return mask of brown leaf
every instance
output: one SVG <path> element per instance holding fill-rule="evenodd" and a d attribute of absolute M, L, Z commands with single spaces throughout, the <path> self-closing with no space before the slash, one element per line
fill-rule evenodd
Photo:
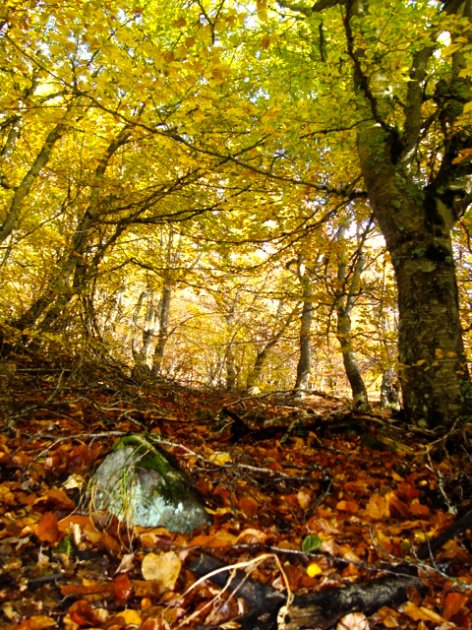
<path fill-rule="evenodd" d="M 257 514 L 260 509 L 260 505 L 258 504 L 256 500 L 251 497 L 247 496 L 243 496 L 239 502 L 239 506 L 244 515 L 248 518 L 253 518 Z"/>
<path fill-rule="evenodd" d="M 35 533 L 41 542 L 46 542 L 52 544 L 56 543 L 58 541 L 60 534 L 59 534 L 57 518 L 54 513 L 50 512 L 46 512 L 41 519 L 37 524 L 35 528 Z"/>
<path fill-rule="evenodd" d="M 468 600 L 468 596 L 464 593 L 454 592 L 450 592 L 445 595 L 443 610 L 443 617 L 447 620 L 451 619 L 455 615 L 460 611 Z"/>
<path fill-rule="evenodd" d="M 81 599 L 71 605 L 64 621 L 69 620 L 80 627 L 88 627 L 88 628 L 101 625 L 100 620 L 90 604 L 85 600 Z"/>
<path fill-rule="evenodd" d="M 112 591 L 117 601 L 121 603 L 125 603 L 130 598 L 132 591 L 132 584 L 130 579 L 127 573 L 123 573 L 118 575 L 113 579 L 112 584 Z"/>

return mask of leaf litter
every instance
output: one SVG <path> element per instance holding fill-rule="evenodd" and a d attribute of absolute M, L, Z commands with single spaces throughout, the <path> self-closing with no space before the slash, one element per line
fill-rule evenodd
<path fill-rule="evenodd" d="M 17 383 L 17 407 L 6 419 L 0 438 L 0 627 L 12 630 L 103 628 L 242 628 L 250 605 L 228 584 L 224 588 L 191 572 L 191 559 L 208 553 L 228 566 L 244 567 L 248 577 L 287 595 L 309 593 L 414 569 L 424 585 L 424 591 L 412 590 L 402 606 L 384 606 L 367 616 L 355 609 L 338 623 L 338 628 L 472 628 L 472 550 L 470 528 L 449 539 L 437 552 L 418 554 L 421 548 L 471 508 L 471 458 L 465 447 L 399 426 L 381 411 L 371 422 L 365 416 L 358 422 L 340 403 L 313 396 L 302 403 L 275 396 L 243 399 L 229 393 L 188 388 L 175 384 L 144 386 L 118 380 L 89 386 L 71 377 L 59 386 L 46 374 L 24 391 L 25 382 Z M 190 534 L 172 533 L 163 528 L 130 527 L 105 514 L 92 512 L 84 499 L 87 481 L 119 436 L 143 432 L 157 439 L 189 475 L 213 523 Z M 377 431 L 379 420 L 399 442 L 414 448 L 401 449 L 365 439 Z M 241 437 L 233 432 L 234 419 L 242 418 L 246 428 Z M 292 431 L 291 426 L 298 417 L 304 421 Z"/>

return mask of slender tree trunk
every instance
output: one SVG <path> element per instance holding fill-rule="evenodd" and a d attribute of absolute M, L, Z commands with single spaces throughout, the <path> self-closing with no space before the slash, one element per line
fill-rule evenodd
<path fill-rule="evenodd" d="M 344 368 L 351 390 L 353 407 L 356 409 L 363 408 L 369 408 L 369 404 L 367 390 L 361 374 L 355 354 L 352 347 L 351 322 L 350 315 L 346 313 L 345 309 L 337 308 L 337 327 L 336 332 L 337 338 L 340 344 Z"/>
<path fill-rule="evenodd" d="M 282 320 L 283 308 L 284 304 L 283 300 L 279 300 L 276 319 L 276 322 L 268 340 L 257 352 L 255 361 L 252 369 L 248 374 L 246 386 L 248 390 L 257 386 L 261 379 L 263 369 L 266 363 L 271 351 L 277 344 L 288 327 L 293 320 L 295 314 L 298 309 L 294 308 Z"/>
<path fill-rule="evenodd" d="M 309 387 L 311 372 L 311 332 L 314 310 L 313 297 L 314 299 L 313 280 L 309 271 L 302 267 L 302 259 L 300 258 L 298 262 L 297 274 L 302 288 L 302 295 L 303 301 L 300 322 L 299 347 L 299 357 L 297 365 L 296 380 L 293 392 L 294 396 L 299 398 L 303 397 Z"/>
<path fill-rule="evenodd" d="M 359 293 L 361 285 L 361 278 L 364 265 L 364 256 L 362 249 L 369 227 L 365 232 L 359 244 L 353 271 L 349 281 L 347 271 L 347 258 L 343 242 L 345 238 L 346 224 L 341 224 L 336 237 L 338 247 L 337 256 L 337 285 L 335 299 L 335 307 L 337 318 L 336 336 L 340 344 L 344 368 L 351 389 L 353 406 L 357 409 L 361 408 L 370 409 L 367 390 L 353 349 L 351 314 L 355 303 L 355 299 Z"/>
<path fill-rule="evenodd" d="M 62 120 L 49 132 L 42 147 L 30 168 L 23 178 L 21 182 L 15 190 L 11 203 L 3 223 L 0 227 L 0 243 L 4 242 L 10 235 L 16 226 L 26 198 L 30 192 L 34 183 L 41 171 L 48 163 L 55 145 L 60 139 L 66 127 L 66 123 Z"/>
<path fill-rule="evenodd" d="M 161 372 L 164 355 L 165 347 L 168 337 L 168 332 L 169 318 L 172 295 L 172 285 L 171 280 L 167 275 L 164 279 L 160 303 L 158 322 L 158 337 L 154 352 L 153 360 L 152 371 L 155 376 L 158 376 Z"/>
<path fill-rule="evenodd" d="M 127 140 L 130 134 L 128 129 L 124 127 L 110 144 L 95 171 L 92 191 L 88 205 L 80 219 L 68 250 L 57 264 L 57 268 L 43 293 L 28 309 L 23 315 L 10 324 L 20 330 L 24 330 L 37 324 L 40 319 L 40 330 L 51 330 L 69 303 L 74 294 L 79 294 L 85 287 L 91 271 L 95 274 L 99 263 L 106 251 L 106 247 L 112 244 L 122 232 L 124 227 L 120 225 L 115 226 L 114 234 L 108 239 L 106 246 L 99 247 L 99 251 L 94 258 L 91 270 L 85 271 L 85 261 L 88 248 L 99 220 L 101 208 L 100 203 L 101 188 L 106 169 L 113 155 Z M 44 155 L 41 161 L 45 159 Z"/>

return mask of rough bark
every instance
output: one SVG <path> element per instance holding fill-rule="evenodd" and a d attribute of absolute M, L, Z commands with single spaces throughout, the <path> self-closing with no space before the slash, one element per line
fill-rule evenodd
<path fill-rule="evenodd" d="M 303 301 L 302 312 L 300 322 L 299 347 L 299 358 L 297 366 L 296 381 L 294 388 L 294 392 L 295 396 L 300 397 L 308 390 L 311 373 L 311 330 L 312 326 L 314 309 L 313 298 L 314 294 L 313 285 L 313 281 L 310 274 L 306 269 L 302 272 L 299 260 L 298 269 L 298 276 L 301 284 Z"/>
<path fill-rule="evenodd" d="M 356 48 L 352 17 L 363 18 L 368 4 L 357 0 L 348 2 L 345 23 L 348 48 L 353 64 L 355 89 L 364 107 L 365 121 L 358 129 L 358 151 L 361 168 L 370 202 L 392 258 L 398 289 L 400 377 L 402 384 L 404 407 L 410 419 L 429 426 L 449 425 L 459 418 L 470 414 L 467 401 L 470 396 L 470 382 L 466 364 L 459 313 L 455 268 L 450 237 L 453 225 L 470 201 L 470 176 L 463 162 L 455 159 L 470 142 L 464 131 L 455 127 L 456 118 L 462 111 L 466 96 L 470 91 L 459 77 L 460 61 L 454 60 L 446 87 L 438 83 L 444 151 L 439 169 L 427 183 L 422 183 L 414 164 L 414 155 L 421 141 L 422 107 L 427 68 L 432 52 L 432 46 L 423 48 L 413 58 L 402 135 L 382 118 L 380 112 L 388 108 L 385 96 L 374 91 L 362 66 L 363 50 Z M 455 7 L 466 15 L 472 3 L 466 2 Z"/>

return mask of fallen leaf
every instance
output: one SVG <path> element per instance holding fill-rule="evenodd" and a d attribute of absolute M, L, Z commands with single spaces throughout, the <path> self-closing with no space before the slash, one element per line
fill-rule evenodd
<path fill-rule="evenodd" d="M 232 461 L 231 456 L 231 454 L 227 452 L 217 451 L 213 453 L 212 454 L 209 459 L 212 462 L 218 466 L 223 466 Z"/>
<path fill-rule="evenodd" d="M 238 536 L 236 540 L 237 543 L 256 544 L 264 544 L 269 537 L 266 533 L 260 530 L 253 528 L 245 528 Z"/>
<path fill-rule="evenodd" d="M 90 603 L 84 600 L 78 600 L 71 605 L 64 620 L 65 623 L 71 622 L 81 627 L 92 627 L 100 625 L 100 619 L 90 604 Z"/>
<path fill-rule="evenodd" d="M 131 609 L 127 609 L 116 614 L 115 617 L 118 617 L 124 620 L 126 625 L 131 625 L 140 626 L 142 622 L 142 619 L 138 611 Z"/>
<path fill-rule="evenodd" d="M 42 629 L 57 626 L 56 621 L 50 617 L 42 615 L 35 615 L 15 626 L 15 630 L 44 630 Z"/>
<path fill-rule="evenodd" d="M 359 505 L 356 501 L 352 500 L 340 500 L 336 505 L 336 509 L 340 511 L 349 512 L 347 513 L 357 514 L 359 510 Z"/>
<path fill-rule="evenodd" d="M 112 591 L 117 601 L 121 603 L 125 603 L 130 598 L 132 590 L 132 584 L 130 579 L 127 573 L 121 573 L 114 578 L 112 582 Z"/>
<path fill-rule="evenodd" d="M 133 563 L 135 555 L 134 553 L 127 553 L 129 554 L 124 554 L 116 571 L 115 570 L 115 574 L 124 572 L 129 571 L 133 568 Z"/>
<path fill-rule="evenodd" d="M 431 610 L 424 607 L 419 607 L 415 604 L 409 600 L 403 607 L 403 612 L 408 616 L 415 621 L 430 621 L 437 624 L 441 624 L 444 620 L 440 615 Z"/>
<path fill-rule="evenodd" d="M 373 494 L 370 498 L 368 504 L 366 508 L 366 515 L 372 520 L 382 520 L 390 517 L 390 512 L 388 502 L 386 498 L 378 494 Z"/>
<path fill-rule="evenodd" d="M 256 500 L 251 497 L 247 496 L 243 496 L 239 501 L 239 506 L 244 515 L 248 518 L 252 518 L 259 512 L 260 506 Z"/>
<path fill-rule="evenodd" d="M 50 512 L 46 512 L 37 524 L 35 528 L 35 533 L 38 538 L 41 542 L 46 542 L 52 544 L 56 543 L 59 538 L 58 522 L 57 518 L 54 513 Z"/>
<path fill-rule="evenodd" d="M 312 496 L 310 493 L 303 490 L 299 490 L 297 494 L 297 498 L 300 506 L 303 510 L 305 510 L 311 505 L 312 501 Z"/>
<path fill-rule="evenodd" d="M 450 592 L 445 595 L 443 610 L 443 617 L 447 620 L 456 615 L 465 604 L 468 600 L 468 596 L 464 593 L 454 592 Z"/>
<path fill-rule="evenodd" d="M 351 613 L 344 616 L 338 623 L 335 630 L 369 630 L 370 626 L 369 622 L 367 618 L 364 614 L 359 612 Z"/>
<path fill-rule="evenodd" d="M 307 568 L 306 572 L 309 577 L 314 577 L 323 573 L 322 568 L 316 563 L 310 563 Z"/>
<path fill-rule="evenodd" d="M 173 590 L 180 573 L 182 564 L 180 558 L 172 551 L 159 554 L 149 553 L 143 559 L 141 569 L 142 574 L 145 580 L 155 580 L 160 582 L 166 589 Z"/>

